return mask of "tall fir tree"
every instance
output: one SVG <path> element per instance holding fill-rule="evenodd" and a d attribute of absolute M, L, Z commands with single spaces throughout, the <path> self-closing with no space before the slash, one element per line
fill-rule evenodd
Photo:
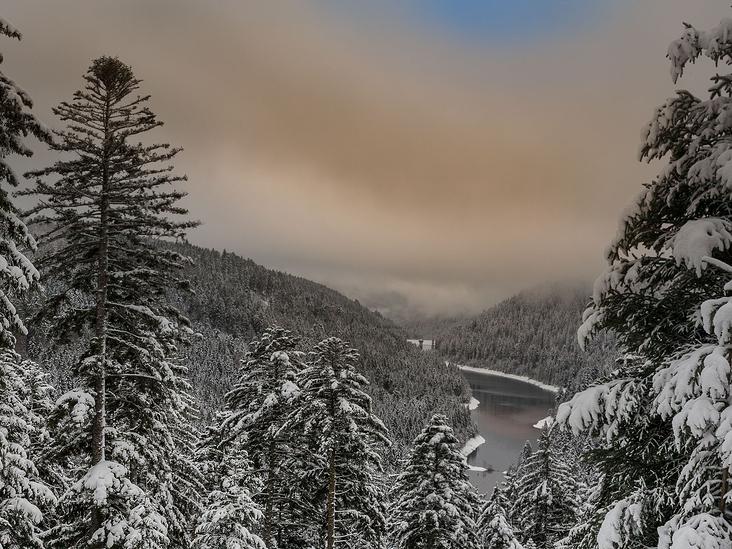
<path fill-rule="evenodd" d="M 489 500 L 483 506 L 479 514 L 477 525 L 482 548 L 491 549 L 524 549 L 517 537 L 515 529 L 508 521 L 502 495 L 501 490 L 497 487 Z"/>
<path fill-rule="evenodd" d="M 251 343 L 242 364 L 242 376 L 234 388 L 226 395 L 227 413 L 221 425 L 220 445 L 225 455 L 231 455 L 233 445 L 247 452 L 264 485 L 254 498 L 263 511 L 260 535 L 268 548 L 297 546 L 302 540 L 302 516 L 305 511 L 297 506 L 297 498 L 290 497 L 296 471 L 286 467 L 285 463 L 293 453 L 294 438 L 290 431 L 283 428 L 288 417 L 293 411 L 293 400 L 301 393 L 296 383 L 296 377 L 304 365 L 297 347 L 299 340 L 288 331 L 278 327 L 272 327 L 265 330 L 261 337 Z"/>
<path fill-rule="evenodd" d="M 237 440 L 229 442 L 220 462 L 214 473 L 219 481 L 220 486 L 208 495 L 206 508 L 198 521 L 192 546 L 193 549 L 265 549 L 265 543 L 254 533 L 262 519 L 262 512 L 251 498 L 252 481 L 251 476 L 252 467 L 246 452 Z"/>
<path fill-rule="evenodd" d="M 7 349 L 0 352 L 0 547 L 9 549 L 42 548 L 41 525 L 44 510 L 55 504 L 56 498 L 46 484 L 41 480 L 32 451 L 35 442 L 45 441 L 45 419 L 42 415 L 48 408 L 46 385 L 39 382 L 42 375 L 39 368 L 32 362 L 23 359 L 15 352 Z"/>
<path fill-rule="evenodd" d="M 50 337 L 59 344 L 79 336 L 88 337 L 88 347 L 74 369 L 80 387 L 61 398 L 54 417 L 57 443 L 48 453 L 75 468 L 73 488 L 67 495 L 50 543 L 57 546 L 120 546 L 140 536 L 147 524 L 155 543 L 181 545 L 188 539 L 190 514 L 197 509 L 197 472 L 190 460 L 195 434 L 187 419 L 191 409 L 185 368 L 176 350 L 191 332 L 188 321 L 164 299 L 169 288 L 187 286 L 177 273 L 186 259 L 160 245 L 160 239 L 180 239 L 196 221 L 174 221 L 168 216 L 188 213 L 176 204 L 186 193 L 164 188 L 186 177 L 173 175 L 167 163 L 180 151 L 165 145 L 147 145 L 133 140 L 162 124 L 145 105 L 149 97 L 134 94 L 140 83 L 130 68 L 114 57 L 96 58 L 85 76 L 86 87 L 53 111 L 68 125 L 51 148 L 71 156 L 27 175 L 37 178 L 34 186 L 25 193 L 40 198 L 32 219 L 46 229 L 42 237 L 49 245 L 38 264 L 53 282 L 40 314 L 50 325 Z M 116 495 L 114 500 L 89 494 L 102 478 L 109 478 Z"/>
<path fill-rule="evenodd" d="M 10 298 L 13 293 L 23 292 L 38 283 L 39 273 L 28 258 L 24 249 L 35 251 L 36 245 L 25 224 L 18 216 L 18 211 L 12 202 L 7 188 L 3 185 L 0 189 L 0 347 L 12 347 L 15 342 L 13 330 L 22 333 L 27 332 Z M 31 96 L 15 82 L 0 71 L 0 183 L 6 183 L 12 187 L 19 186 L 19 179 L 7 162 L 8 155 L 17 155 L 30 157 L 33 153 L 22 140 L 30 135 L 50 144 L 52 138 L 50 131 L 32 114 L 27 111 L 34 105 Z M 21 39 L 23 35 L 11 24 L 0 16 L 0 35 Z M 0 63 L 4 60 L 0 54 Z"/>
<path fill-rule="evenodd" d="M 313 509 L 312 517 L 316 520 L 315 533 L 329 549 L 336 547 L 377 547 L 381 545 L 386 523 L 384 493 L 379 477 L 382 471 L 378 445 L 390 445 L 386 427 L 371 411 L 371 399 L 361 388 L 369 382 L 356 371 L 357 352 L 340 339 L 331 337 L 315 345 L 306 366 L 296 378 L 302 394 L 285 427 L 301 433 L 301 449 L 289 463 L 300 470 L 301 482 L 299 488 L 300 496 Z"/>
<path fill-rule="evenodd" d="M 538 549 L 546 549 L 553 548 L 555 543 L 566 536 L 575 521 L 580 502 L 582 487 L 561 454 L 556 451 L 553 445 L 551 428 L 544 427 L 538 442 L 537 449 L 528 456 L 521 469 L 521 475 L 517 480 L 516 496 L 511 514 L 514 524 L 520 525 L 521 531 L 519 538 L 526 544 L 531 539 Z"/>
<path fill-rule="evenodd" d="M 48 410 L 48 387 L 39 368 L 30 361 L 24 360 L 14 351 L 15 341 L 14 333 L 28 333 L 11 299 L 37 285 L 40 275 L 23 250 L 36 250 L 35 242 L 12 202 L 7 188 L 3 185 L 0 189 L 0 547 L 11 549 L 42 547 L 40 532 L 43 510 L 55 502 L 55 497 L 47 485 L 40 480 L 34 446 L 45 441 L 45 415 Z M 32 152 L 22 139 L 31 135 L 42 141 L 51 142 L 51 133 L 29 110 L 33 105 L 30 95 L 0 70 L 0 182 L 17 188 L 19 180 L 7 162 L 10 155 L 32 156 Z M 0 16 L 0 35 L 20 40 L 23 35 L 11 24 Z"/>
<path fill-rule="evenodd" d="M 577 395 L 559 410 L 558 419 L 576 432 L 584 431 L 601 437 L 602 444 L 590 454 L 603 470 L 603 488 L 598 504 L 603 517 L 595 533 L 598 546 L 603 547 L 729 547 L 731 527 L 726 504 L 730 496 L 727 479 L 732 461 L 726 447 L 730 360 L 725 309 L 732 258 L 732 207 L 730 202 L 732 147 L 729 137 L 732 127 L 732 75 L 714 74 L 706 100 L 682 90 L 657 109 L 644 131 L 640 159 L 668 159 L 668 163 L 624 213 L 618 234 L 607 250 L 608 270 L 596 282 L 593 298 L 579 333 L 581 343 L 601 327 L 614 330 L 630 356 L 613 376 Z M 719 65 L 732 63 L 732 19 L 727 18 L 710 31 L 702 32 L 687 24 L 682 36 L 667 48 L 674 83 L 689 65 L 705 54 Z"/>
<path fill-rule="evenodd" d="M 428 424 L 415 439 L 404 469 L 397 479 L 392 490 L 393 503 L 390 512 L 390 538 L 397 549 L 477 549 L 479 545 L 476 523 L 477 516 L 480 506 L 480 499 L 467 476 L 468 468 L 465 457 L 461 452 L 459 440 L 455 436 L 446 416 L 437 413 L 430 420 Z"/>

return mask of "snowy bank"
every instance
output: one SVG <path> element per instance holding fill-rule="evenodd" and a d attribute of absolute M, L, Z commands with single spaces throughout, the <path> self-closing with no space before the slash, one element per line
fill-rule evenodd
<path fill-rule="evenodd" d="M 542 429 L 546 426 L 547 427 L 551 427 L 552 423 L 554 422 L 554 418 L 551 416 L 549 416 L 545 418 L 540 420 L 535 424 L 534 423 L 533 427 L 538 429 Z"/>
<path fill-rule="evenodd" d="M 480 404 L 480 401 L 474 397 L 471 397 L 471 399 L 469 403 L 465 404 L 465 405 L 470 411 L 474 410 L 478 408 Z"/>
<path fill-rule="evenodd" d="M 468 440 L 460 452 L 466 457 L 473 453 L 479 446 L 486 442 L 484 438 L 480 435 L 476 435 L 476 436 Z"/>
<path fill-rule="evenodd" d="M 556 393 L 560 392 L 560 387 L 549 385 L 525 376 L 520 376 L 483 368 L 479 368 L 468 366 L 457 365 L 458 368 L 462 370 L 493 375 L 517 380 L 537 386 L 545 390 Z"/>

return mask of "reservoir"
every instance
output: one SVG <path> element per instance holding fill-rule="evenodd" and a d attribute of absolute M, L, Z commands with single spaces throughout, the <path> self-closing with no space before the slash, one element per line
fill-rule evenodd
<path fill-rule="evenodd" d="M 547 416 L 554 405 L 554 393 L 530 383 L 493 374 L 468 370 L 461 371 L 471 387 L 473 395 L 481 404 L 470 413 L 472 418 L 479 428 L 479 434 L 487 441 L 468 456 L 468 465 L 491 468 L 495 471 L 491 473 L 469 471 L 470 480 L 479 492 L 490 496 L 494 486 L 504 480 L 503 473 L 516 460 L 528 439 L 535 450 L 540 430 L 532 426 Z"/>

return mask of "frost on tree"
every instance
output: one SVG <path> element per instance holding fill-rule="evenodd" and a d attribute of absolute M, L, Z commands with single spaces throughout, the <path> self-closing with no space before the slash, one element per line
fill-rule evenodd
<path fill-rule="evenodd" d="M 393 502 L 390 512 L 390 537 L 395 547 L 402 549 L 477 549 L 479 545 L 476 523 L 480 500 L 467 477 L 468 468 L 465 457 L 461 452 L 459 440 L 455 436 L 446 416 L 437 413 L 415 439 L 404 469 L 397 479 L 391 493 Z"/>
<path fill-rule="evenodd" d="M 532 540 L 538 549 L 553 548 L 554 544 L 566 536 L 574 523 L 579 505 L 578 499 L 582 493 L 582 486 L 575 478 L 573 471 L 565 461 L 565 456 L 556 450 L 553 438 L 552 429 L 545 426 L 539 439 L 536 451 L 527 456 L 520 470 L 520 475 L 516 481 L 516 491 L 511 514 L 513 522 L 520 528 L 519 539 L 525 544 Z"/>
<path fill-rule="evenodd" d="M 207 506 L 197 524 L 192 549 L 265 549 L 265 545 L 261 538 L 254 533 L 262 519 L 262 512 L 252 499 L 250 489 L 252 482 L 252 467 L 248 461 L 247 453 L 235 440 L 228 449 L 215 473 L 220 483 L 219 488 L 211 492 L 208 497 Z"/>
<path fill-rule="evenodd" d="M 56 499 L 52 492 L 41 480 L 31 450 L 33 443 L 45 441 L 44 418 L 40 415 L 45 413 L 48 386 L 37 381 L 41 374 L 37 365 L 23 359 L 13 351 L 0 351 L 0 548 L 43 548 L 41 536 L 43 525 L 43 511 L 55 504 Z"/>
<path fill-rule="evenodd" d="M 356 371 L 357 352 L 340 339 L 332 337 L 317 343 L 305 367 L 296 377 L 301 393 L 295 408 L 286 425 L 286 429 L 299 433 L 298 444 L 300 448 L 289 461 L 291 467 L 298 470 L 301 478 L 296 489 L 304 504 L 310 507 L 310 519 L 315 535 L 321 539 L 319 546 L 336 547 L 378 547 L 385 528 L 385 510 L 384 495 L 380 479 L 382 471 L 379 446 L 390 446 L 386 427 L 371 411 L 371 399 L 361 388 L 369 382 Z"/>
<path fill-rule="evenodd" d="M 116 497 L 129 497 L 128 507 L 151 505 L 137 516 L 146 517 L 159 513 L 166 521 L 167 541 L 184 544 L 188 536 L 190 515 L 197 511 L 198 475 L 190 460 L 195 437 L 187 417 L 190 407 L 185 367 L 177 352 L 191 332 L 187 320 L 165 300 L 168 289 L 187 286 L 177 273 L 186 259 L 161 245 L 161 239 L 180 239 L 196 222 L 174 220 L 175 216 L 187 212 L 175 203 L 186 194 L 169 186 L 186 178 L 174 175 L 168 163 L 179 151 L 164 144 L 147 145 L 136 140 L 162 124 L 146 106 L 148 97 L 134 94 L 140 84 L 129 67 L 115 58 L 96 58 L 84 78 L 86 87 L 53 111 L 67 125 L 66 130 L 56 132 L 58 139 L 51 147 L 63 156 L 53 166 L 30 173 L 36 185 L 25 193 L 39 198 L 33 219 L 47 229 L 41 238 L 50 244 L 37 262 L 51 280 L 40 315 L 50 326 L 50 338 L 62 344 L 80 336 L 89 343 L 74 371 L 79 387 L 62 397 L 54 414 L 55 432 L 54 458 L 67 465 L 78 489 L 69 493 L 70 501 L 61 500 L 57 544 L 65 546 L 64 536 L 83 529 L 93 541 L 106 523 L 111 498 L 85 509 L 89 516 L 75 514 L 84 508 L 77 504 L 86 498 L 86 483 L 81 483 L 99 463 L 107 463 L 116 480 Z M 115 528 L 132 525 L 125 510 Z"/>
<path fill-rule="evenodd" d="M 658 108 L 644 132 L 640 158 L 657 159 L 668 157 L 668 163 L 624 213 L 618 234 L 606 253 L 610 267 L 595 285 L 593 300 L 579 334 L 581 342 L 599 328 L 613 329 L 629 352 L 628 359 L 608 380 L 579 394 L 559 409 L 558 420 L 576 431 L 587 431 L 605 440 L 595 456 L 603 471 L 603 493 L 597 509 L 605 515 L 597 531 L 597 544 L 602 549 L 640 545 L 670 549 L 693 547 L 716 548 L 732 546 L 729 479 L 732 448 L 730 397 L 731 322 L 729 297 L 732 275 L 732 141 L 728 138 L 732 129 L 732 74 L 713 75 L 708 98 L 699 98 L 684 90 Z M 682 37 L 671 44 L 668 50 L 674 83 L 689 64 L 704 54 L 721 66 L 732 63 L 732 19 L 726 19 L 706 33 L 687 26 Z"/>
<path fill-rule="evenodd" d="M 0 71 L 0 348 L 0 460 L 0 548 L 42 547 L 40 535 L 43 526 L 43 511 L 54 504 L 56 499 L 52 492 L 40 479 L 34 446 L 45 442 L 45 417 L 49 389 L 38 366 L 25 360 L 12 350 L 15 343 L 13 332 L 27 333 L 25 328 L 10 298 L 14 294 L 22 293 L 38 282 L 39 274 L 25 254 L 24 249 L 35 250 L 35 242 L 24 223 L 19 219 L 5 184 L 15 187 L 20 182 L 6 161 L 9 155 L 32 156 L 32 151 L 23 143 L 23 138 L 30 135 L 47 142 L 51 135 L 43 124 L 27 111 L 32 107 L 32 98 L 11 79 Z M 22 34 L 7 21 L 0 16 L 0 34 L 20 40 Z"/>
<path fill-rule="evenodd" d="M 500 489 L 496 487 L 489 501 L 484 504 L 480 512 L 477 525 L 482 547 L 493 549 L 525 549 L 517 539 L 515 528 L 508 521 L 505 508 L 502 502 L 503 498 Z"/>
<path fill-rule="evenodd" d="M 0 71 L 0 346 L 13 348 L 15 341 L 11 331 L 26 333 L 23 323 L 10 299 L 13 293 L 21 293 L 38 283 L 39 273 L 26 255 L 26 250 L 35 250 L 36 244 L 25 224 L 18 216 L 18 212 L 11 200 L 6 184 L 16 188 L 20 182 L 6 160 L 10 155 L 32 156 L 32 152 L 22 140 L 30 135 L 48 143 L 51 138 L 50 132 L 35 116 L 27 111 L 34 105 L 31 96 L 15 82 Z M 11 24 L 0 16 L 0 34 L 21 40 L 22 34 Z"/>
<path fill-rule="evenodd" d="M 303 540 L 302 523 L 307 511 L 299 505 L 299 498 L 293 497 L 292 490 L 298 472 L 286 466 L 287 460 L 293 455 L 296 439 L 290 431 L 284 428 L 286 420 L 293 411 L 293 401 L 301 394 L 295 378 L 304 366 L 298 346 L 299 339 L 279 326 L 266 329 L 260 338 L 252 342 L 242 363 L 242 376 L 236 385 L 226 396 L 227 411 L 220 427 L 220 441 L 218 445 L 222 452 L 232 460 L 235 447 L 247 453 L 262 483 L 254 498 L 261 508 L 261 536 L 268 547 L 291 546 Z"/>

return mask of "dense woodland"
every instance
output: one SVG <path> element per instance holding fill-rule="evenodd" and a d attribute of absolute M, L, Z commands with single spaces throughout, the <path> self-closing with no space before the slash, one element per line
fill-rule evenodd
<path fill-rule="evenodd" d="M 204 337 L 193 341 L 190 349 L 184 349 L 190 369 L 190 378 L 203 413 L 210 417 L 223 403 L 223 397 L 239 374 L 239 360 L 247 344 L 269 326 L 281 326 L 301 338 L 303 351 L 307 352 L 318 342 L 330 336 L 341 338 L 359 351 L 358 370 L 370 381 L 366 390 L 374 400 L 374 411 L 387 425 L 397 446 L 407 446 L 419 432 L 430 415 L 437 412 L 446 414 L 462 441 L 475 433 L 464 404 L 469 400 L 469 386 L 456 368 L 448 366 L 434 354 L 421 352 L 407 341 L 404 331 L 390 321 L 325 286 L 288 274 L 267 269 L 239 256 L 180 243 L 171 246 L 174 250 L 194 260 L 183 271 L 191 283 L 193 292 L 180 292 L 175 297 L 174 302 Z"/>
<path fill-rule="evenodd" d="M 425 417 L 434 412 L 446 413 L 462 441 L 474 435 L 474 429 L 464 405 L 469 399 L 469 387 L 457 369 L 449 366 L 435 354 L 422 352 L 407 342 L 405 333 L 391 321 L 323 285 L 285 273 L 268 269 L 232 253 L 209 250 L 183 242 L 176 243 L 162 242 L 161 246 L 188 258 L 182 269 L 183 277 L 190 282 L 190 290 L 170 292 L 168 298 L 191 322 L 196 334 L 180 351 L 185 360 L 201 424 L 209 424 L 224 404 L 224 397 L 239 377 L 241 364 L 250 342 L 271 326 L 285 327 L 301 339 L 303 353 L 328 336 L 335 335 L 360 350 L 359 369 L 369 380 L 367 391 L 374 399 L 375 410 L 388 426 L 395 440 L 394 460 L 399 456 L 424 425 Z M 20 337 L 18 346 L 39 363 L 49 365 L 49 378 L 56 387 L 67 387 L 71 382 L 68 376 L 69 362 L 75 360 L 80 344 L 51 347 L 44 333 L 30 326 L 28 338 Z M 38 296 L 19 302 L 19 308 L 25 316 L 32 316 L 38 307 Z"/>
<path fill-rule="evenodd" d="M 33 154 L 22 140 L 32 135 L 59 154 L 56 162 L 29 172 L 22 194 L 36 198 L 36 205 L 21 216 L 7 188 L 0 189 L 0 548 L 217 549 L 273 548 L 496 549 L 598 548 L 727 549 L 732 546 L 732 413 L 730 388 L 732 345 L 732 169 L 732 76 L 714 75 L 707 100 L 681 90 L 658 109 L 644 131 L 640 157 L 670 161 L 623 215 L 617 237 L 607 249 L 608 270 L 597 280 L 579 332 L 579 344 L 591 350 L 586 363 L 579 359 L 568 328 L 584 299 L 577 293 L 524 294 L 438 336 L 438 348 L 457 362 L 480 361 L 555 383 L 566 382 L 567 367 L 583 387 L 599 372 L 601 378 L 563 403 L 533 449 L 528 444 L 492 495 L 480 496 L 469 483 L 462 442 L 471 432 L 465 382 L 433 352 L 423 353 L 406 343 L 406 331 L 321 285 L 265 269 L 234 255 L 199 249 L 184 242 L 196 224 L 179 205 L 174 146 L 139 142 L 159 124 L 131 69 L 115 57 L 93 59 L 82 88 L 53 111 L 66 126 L 50 132 L 31 112 L 32 98 L 0 72 L 0 180 L 14 188 L 21 184 L 5 158 Z M 704 33 L 689 25 L 668 50 L 675 81 L 698 56 L 707 55 L 719 64 L 732 64 L 732 18 Z M 20 32 L 0 17 L 0 35 L 20 40 Z"/>
<path fill-rule="evenodd" d="M 498 304 L 472 319 L 457 320 L 436 334 L 437 350 L 450 361 L 459 364 L 482 367 L 525 376 L 574 391 L 585 387 L 600 376 L 613 370 L 618 353 L 613 333 L 600 332 L 584 350 L 579 347 L 576 328 L 582 323 L 582 312 L 586 310 L 590 288 L 556 284 L 541 286 L 521 293 Z"/>

